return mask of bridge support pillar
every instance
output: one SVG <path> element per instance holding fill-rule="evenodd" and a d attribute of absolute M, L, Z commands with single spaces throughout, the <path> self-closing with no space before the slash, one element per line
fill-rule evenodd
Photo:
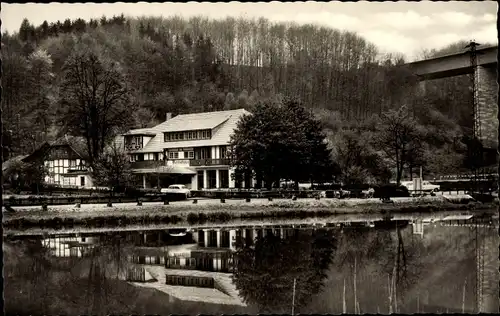
<path fill-rule="evenodd" d="M 498 95 L 497 72 L 496 67 L 478 66 L 477 68 L 478 90 L 477 94 L 478 102 L 479 119 L 481 120 L 481 134 L 484 147 L 492 147 L 496 148 L 498 144 L 498 132 L 499 124 L 497 114 L 498 116 Z"/>
<path fill-rule="evenodd" d="M 484 256 L 483 282 L 479 285 L 482 287 L 482 297 L 480 301 L 480 305 L 478 308 L 479 313 L 491 313 L 498 312 L 499 304 L 498 296 L 499 290 L 499 281 L 500 275 L 498 267 L 498 257 L 499 253 L 498 242 L 498 237 L 495 232 L 495 236 L 489 236 L 481 241 L 484 245 L 485 249 Z"/>

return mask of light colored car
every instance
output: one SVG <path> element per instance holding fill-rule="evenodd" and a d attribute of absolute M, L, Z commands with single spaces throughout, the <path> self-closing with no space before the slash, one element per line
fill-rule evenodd
<path fill-rule="evenodd" d="M 171 185 L 167 188 L 163 188 L 159 191 L 162 193 L 170 193 L 185 194 L 187 199 L 188 198 L 191 196 L 191 192 L 185 185 L 179 184 L 173 184 L 175 185 Z"/>
<path fill-rule="evenodd" d="M 422 191 L 425 191 L 436 192 L 440 190 L 440 187 L 441 186 L 432 184 L 428 181 L 422 181 Z M 416 189 L 414 189 L 413 181 L 405 181 L 400 184 L 408 188 L 408 190 L 412 191 Z"/>
<path fill-rule="evenodd" d="M 428 181 L 422 181 L 422 190 L 427 191 L 435 192 L 440 191 L 440 187 L 441 186 L 432 184 Z"/>

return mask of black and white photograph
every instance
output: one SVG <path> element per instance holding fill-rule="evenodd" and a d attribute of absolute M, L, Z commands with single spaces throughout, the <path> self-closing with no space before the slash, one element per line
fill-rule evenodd
<path fill-rule="evenodd" d="M 1 7 L 1 82 L 0 141 L 4 315 L 121 315 L 396 314 L 499 313 L 499 113 L 497 1 L 271 2 L 3 3 Z"/>

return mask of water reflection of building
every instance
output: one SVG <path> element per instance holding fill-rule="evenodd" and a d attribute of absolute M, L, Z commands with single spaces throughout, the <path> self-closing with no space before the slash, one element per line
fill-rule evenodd
<path fill-rule="evenodd" d="M 412 224 L 412 228 L 414 236 L 415 235 L 420 235 L 422 238 L 424 235 L 425 226 L 431 225 L 429 220 L 415 220 L 410 224 Z"/>
<path fill-rule="evenodd" d="M 415 235 L 419 235 L 423 237 L 424 233 L 425 227 L 433 223 L 438 224 L 442 226 L 464 226 L 471 225 L 470 220 L 473 216 L 469 214 L 461 214 L 459 215 L 449 215 L 442 217 L 438 218 L 434 218 L 418 219 L 411 221 L 414 236 Z"/>
<path fill-rule="evenodd" d="M 78 236 L 73 234 L 71 235 L 62 235 L 52 236 L 42 239 L 42 246 L 46 247 L 50 252 L 50 254 L 56 257 L 82 257 L 86 255 L 99 241 L 99 237 L 85 236 Z"/>
<path fill-rule="evenodd" d="M 256 238 L 266 236 L 270 234 L 281 237 L 287 237 L 295 234 L 296 228 L 290 227 L 278 227 L 226 228 L 211 228 L 195 229 L 187 233 L 183 238 L 184 244 L 165 244 L 164 239 L 156 232 L 150 233 L 144 232 L 141 238 L 128 238 L 142 241 L 134 249 L 130 259 L 133 263 L 157 265 L 165 265 L 166 268 L 173 269 L 186 269 L 208 271 L 230 272 L 234 270 L 233 259 L 234 253 L 239 245 L 252 246 L 254 245 Z M 158 238 L 155 245 L 154 238 Z"/>

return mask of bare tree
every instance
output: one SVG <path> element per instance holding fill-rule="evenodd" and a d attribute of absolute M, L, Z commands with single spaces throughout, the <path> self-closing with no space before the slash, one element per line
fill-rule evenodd
<path fill-rule="evenodd" d="M 378 148 L 385 154 L 386 158 L 394 163 L 396 170 L 396 181 L 399 186 L 401 180 L 404 167 L 412 160 L 412 155 L 415 155 L 421 147 L 421 136 L 414 120 L 405 106 L 397 110 L 391 110 L 383 114 L 381 119 L 381 123 L 376 141 Z"/>
<path fill-rule="evenodd" d="M 74 52 L 67 61 L 64 67 L 64 81 L 61 88 L 61 102 L 67 125 L 76 134 L 83 135 L 86 139 L 91 165 L 97 160 L 103 151 L 107 142 L 113 135 L 113 128 L 127 123 L 126 119 L 131 110 L 127 108 L 128 93 L 118 64 L 111 61 L 105 61 L 95 53 L 88 50 Z"/>

